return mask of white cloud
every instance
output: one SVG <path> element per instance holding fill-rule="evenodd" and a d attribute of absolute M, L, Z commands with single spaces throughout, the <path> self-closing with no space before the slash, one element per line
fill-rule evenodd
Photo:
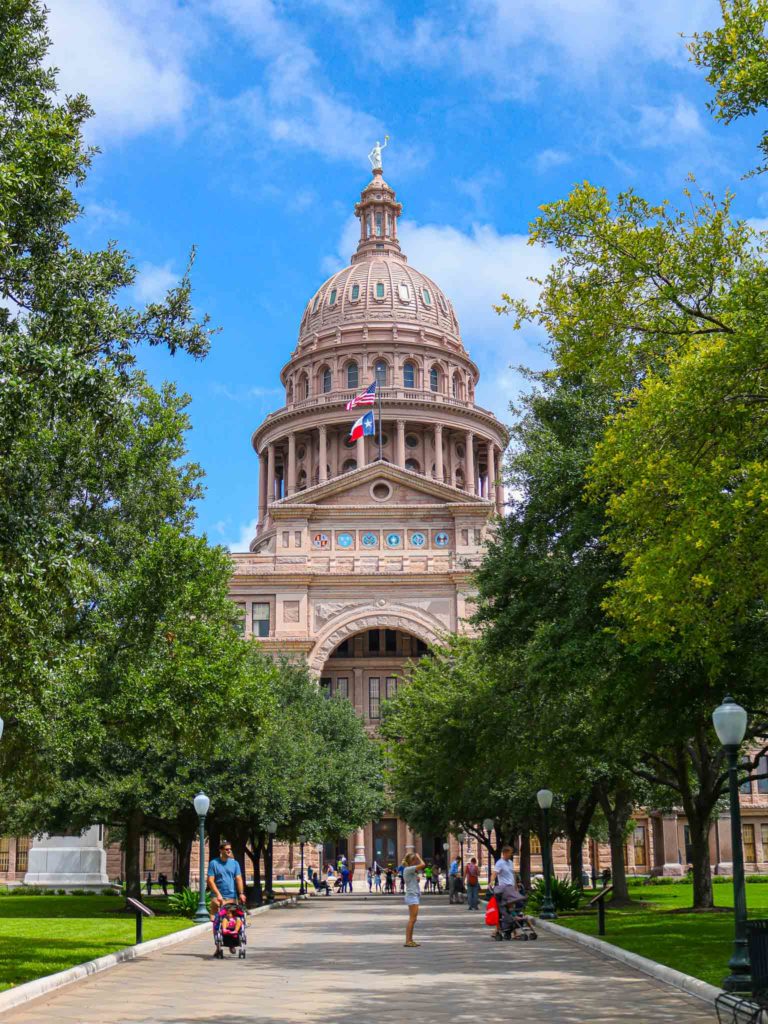
<path fill-rule="evenodd" d="M 149 262 L 145 262 L 138 265 L 138 275 L 133 290 L 136 300 L 141 303 L 162 301 L 169 289 L 179 284 L 181 276 L 171 268 L 170 261 L 160 266 Z"/>
<path fill-rule="evenodd" d="M 231 552 L 249 552 L 250 543 L 256 535 L 257 518 L 254 518 L 249 521 L 241 525 L 238 538 L 232 541 L 226 541 L 224 542 Z"/>
<path fill-rule="evenodd" d="M 638 121 L 626 129 L 634 135 L 637 144 L 646 148 L 666 146 L 675 146 L 705 137 L 706 132 L 697 108 L 682 96 L 677 96 L 674 101 L 664 106 L 642 105 L 636 108 L 639 115 Z"/>
<path fill-rule="evenodd" d="M 213 383 L 211 389 L 214 394 L 225 398 L 230 401 L 239 402 L 249 401 L 255 399 L 264 399 L 284 395 L 284 389 L 280 387 L 271 387 L 255 386 L 242 391 L 231 388 L 227 385 L 219 383 Z"/>
<path fill-rule="evenodd" d="M 746 223 L 754 230 L 758 232 L 768 232 L 768 218 L 747 218 Z"/>
<path fill-rule="evenodd" d="M 536 168 L 539 173 L 545 173 L 549 170 L 569 162 L 571 158 L 567 152 L 553 148 L 549 148 L 543 150 L 536 155 L 535 162 Z"/>
<path fill-rule="evenodd" d="M 191 13 L 172 0 L 155 0 L 151 5 L 138 0 L 49 0 L 49 29 L 53 43 L 50 59 L 59 69 L 58 83 L 61 93 L 85 92 L 95 110 L 96 118 L 89 132 L 99 138 L 126 138 L 157 127 L 180 124 L 196 90 L 185 66 L 186 55 L 198 36 L 197 22 Z"/>

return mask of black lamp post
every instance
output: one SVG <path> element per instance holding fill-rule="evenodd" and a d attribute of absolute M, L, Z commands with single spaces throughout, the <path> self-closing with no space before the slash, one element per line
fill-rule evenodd
<path fill-rule="evenodd" d="M 306 837 L 303 834 L 298 837 L 300 845 L 300 882 L 299 895 L 305 895 L 307 890 L 306 889 L 304 877 L 304 846 L 306 841 Z"/>
<path fill-rule="evenodd" d="M 492 873 L 493 859 L 491 847 L 491 836 L 495 823 L 493 819 L 485 818 L 482 823 L 484 831 L 488 834 L 488 884 L 490 885 L 492 877 Z"/>
<path fill-rule="evenodd" d="M 269 835 L 268 846 L 268 858 L 269 864 L 266 882 L 266 897 L 268 901 L 274 900 L 273 881 L 273 850 L 274 838 L 278 825 L 274 820 L 267 823 L 267 831 Z"/>
<path fill-rule="evenodd" d="M 446 884 L 446 891 L 450 894 L 449 865 L 449 843 L 444 841 L 443 846 L 445 864 Z M 438 890 L 439 888 L 439 871 L 438 873 Z"/>
<path fill-rule="evenodd" d="M 459 834 L 460 848 L 460 862 L 462 874 L 464 869 L 464 845 L 469 842 L 469 836 L 463 832 Z"/>
<path fill-rule="evenodd" d="M 205 837 L 205 819 L 210 806 L 210 799 L 201 791 L 195 797 L 193 803 L 199 822 L 199 898 L 198 907 L 194 917 L 195 923 L 205 923 L 209 921 L 210 917 L 205 898 L 206 890 Z"/>
<path fill-rule="evenodd" d="M 542 789 L 537 792 L 537 801 L 542 811 L 543 828 L 542 833 L 543 869 L 545 884 L 545 893 L 539 918 L 546 920 L 553 920 L 557 917 L 551 896 L 551 851 L 548 818 L 553 799 L 553 793 L 547 789 Z"/>
<path fill-rule="evenodd" d="M 730 973 L 723 983 L 723 989 L 735 992 L 751 992 L 752 984 L 746 925 L 747 915 L 738 782 L 738 752 L 746 731 L 747 721 L 747 711 L 727 695 L 723 702 L 712 714 L 713 724 L 718 737 L 726 751 L 728 762 L 729 793 L 731 828 L 735 922 L 733 952 L 729 962 Z"/>

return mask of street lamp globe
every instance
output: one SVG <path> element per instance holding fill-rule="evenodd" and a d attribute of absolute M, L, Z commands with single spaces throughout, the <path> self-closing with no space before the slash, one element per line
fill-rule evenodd
<path fill-rule="evenodd" d="M 2 718 L 0 718 L 0 739 L 2 738 L 4 727 L 4 722 Z"/>
<path fill-rule="evenodd" d="M 305 835 L 301 833 L 298 837 L 298 841 L 301 845 L 305 844 L 307 840 Z"/>
<path fill-rule="evenodd" d="M 268 822 L 266 827 L 268 832 L 273 836 L 276 832 L 278 827 L 277 822 L 273 821 Z"/>
<path fill-rule="evenodd" d="M 553 792 L 547 789 L 541 789 L 536 793 L 538 804 L 542 810 L 547 810 L 551 808 L 553 800 Z"/>
<path fill-rule="evenodd" d="M 210 799 L 202 791 L 195 796 L 193 803 L 195 810 L 199 818 L 207 815 L 210 805 Z"/>
<path fill-rule="evenodd" d="M 494 828 L 495 823 L 493 819 L 485 818 L 482 823 L 483 828 L 486 832 L 490 833 Z"/>
<path fill-rule="evenodd" d="M 733 700 L 730 696 L 726 696 L 722 704 L 714 710 L 712 717 L 715 730 L 720 741 L 723 746 L 740 746 L 745 734 L 747 725 L 747 713 L 745 709 Z"/>

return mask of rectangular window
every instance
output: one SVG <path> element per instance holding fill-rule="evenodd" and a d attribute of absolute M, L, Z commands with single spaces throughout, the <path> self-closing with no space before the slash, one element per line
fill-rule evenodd
<path fill-rule="evenodd" d="M 357 301 L 359 298 L 360 288 L 358 284 L 353 284 L 351 291 L 351 297 L 352 301 Z"/>
<path fill-rule="evenodd" d="M 282 547 L 289 547 L 290 537 L 290 531 L 282 531 Z"/>
<path fill-rule="evenodd" d="M 637 826 L 634 831 L 633 838 L 635 860 L 635 864 L 645 866 L 647 862 L 646 830 L 644 826 Z"/>
<path fill-rule="evenodd" d="M 385 651 L 388 653 L 397 653 L 397 631 L 387 629 L 385 632 Z"/>
<path fill-rule="evenodd" d="M 767 777 L 758 779 L 757 784 L 757 790 L 759 794 L 768 794 L 768 757 L 763 756 L 759 759 L 758 766 L 758 773 L 766 776 Z"/>
<path fill-rule="evenodd" d="M 269 603 L 254 603 L 252 606 L 252 632 L 255 637 L 268 637 L 270 634 L 270 607 Z"/>
<path fill-rule="evenodd" d="M 768 824 L 763 823 L 761 827 L 762 858 L 763 862 L 768 862 Z"/>
<path fill-rule="evenodd" d="M 144 845 L 143 872 L 155 871 L 156 866 L 157 836 L 149 834 L 145 836 Z"/>
<path fill-rule="evenodd" d="M 234 602 L 238 612 L 238 618 L 236 626 L 238 632 L 241 636 L 245 634 L 246 614 L 246 606 L 245 602 Z"/>
<path fill-rule="evenodd" d="M 468 529 L 462 529 L 461 533 L 462 539 L 462 544 L 466 546 L 469 542 L 469 533 Z"/>
<path fill-rule="evenodd" d="M 15 869 L 17 874 L 23 874 L 27 872 L 28 868 L 28 856 L 30 845 L 30 839 L 26 836 L 16 838 L 16 858 Z"/>
<path fill-rule="evenodd" d="M 347 677 L 338 677 L 336 680 L 336 696 L 342 698 L 348 699 L 349 695 L 349 683 Z"/>
<path fill-rule="evenodd" d="M 369 677 L 369 719 L 380 719 L 380 679 L 377 677 Z"/>
<path fill-rule="evenodd" d="M 377 282 L 375 288 L 375 292 L 376 298 L 384 299 L 385 295 L 385 287 L 383 282 Z"/>
<path fill-rule="evenodd" d="M 330 699 L 332 692 L 332 678 L 320 678 L 320 688 L 323 695 L 326 699 Z"/>
<path fill-rule="evenodd" d="M 534 833 L 530 833 L 530 853 L 533 855 L 537 855 L 541 854 L 541 845 L 539 837 Z"/>
<path fill-rule="evenodd" d="M 294 532 L 294 545 L 296 548 L 300 548 L 302 544 L 302 531 L 298 530 Z"/>
<path fill-rule="evenodd" d="M 9 868 L 9 856 L 10 842 L 9 837 L 3 835 L 0 839 L 0 871 L 4 871 L 7 872 Z"/>
<path fill-rule="evenodd" d="M 368 631 L 368 649 L 369 653 L 380 653 L 380 633 L 378 629 L 373 629 Z"/>
<path fill-rule="evenodd" d="M 396 695 L 398 686 L 398 678 L 395 676 L 388 676 L 385 681 L 385 694 L 387 700 L 393 699 Z"/>
<path fill-rule="evenodd" d="M 474 529 L 474 543 L 479 546 L 482 542 L 482 531 L 479 529 Z"/>
<path fill-rule="evenodd" d="M 376 216 L 376 234 L 379 238 L 382 236 L 382 213 L 377 211 Z"/>
<path fill-rule="evenodd" d="M 750 864 L 756 863 L 755 830 L 753 824 L 744 824 L 742 827 L 742 840 L 744 855 L 744 859 L 745 863 Z"/>

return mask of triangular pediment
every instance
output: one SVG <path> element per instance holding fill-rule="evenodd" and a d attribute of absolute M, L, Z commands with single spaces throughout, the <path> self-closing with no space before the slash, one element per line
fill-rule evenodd
<path fill-rule="evenodd" d="M 306 506 L 357 507 L 363 505 L 389 507 L 396 505 L 421 505 L 428 506 L 443 505 L 490 506 L 490 501 L 470 495 L 459 489 L 383 461 L 369 464 L 302 491 L 273 504 L 273 512 Z"/>

